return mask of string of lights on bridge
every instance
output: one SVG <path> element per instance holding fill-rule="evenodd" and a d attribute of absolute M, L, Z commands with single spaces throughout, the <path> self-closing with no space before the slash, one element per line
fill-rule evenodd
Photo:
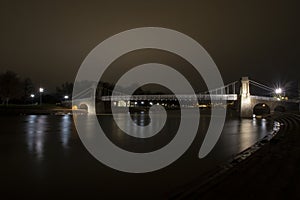
<path fill-rule="evenodd" d="M 101 100 L 108 101 L 109 101 L 113 100 L 111 97 L 112 93 L 114 93 L 114 99 L 115 100 L 119 99 L 130 100 L 144 100 L 148 99 L 146 97 L 157 100 L 160 99 L 172 99 L 176 98 L 175 96 L 175 95 L 170 95 L 166 94 L 162 95 L 156 95 L 152 94 L 148 95 L 135 95 L 127 94 L 126 92 L 122 91 L 118 91 L 110 89 L 110 88 L 101 87 L 97 89 L 100 91 L 101 95 L 97 95 L 101 96 Z M 239 92 L 238 85 L 241 81 L 235 81 L 225 85 L 222 87 L 207 91 L 198 93 L 197 95 L 199 99 L 208 99 L 212 97 L 215 97 L 220 99 L 221 98 L 216 96 L 219 95 L 226 95 L 223 100 L 233 100 L 238 97 L 228 96 L 229 95 L 235 95 Z M 269 96 L 271 94 L 275 94 L 279 95 L 283 93 L 283 90 L 280 88 L 275 88 L 275 89 L 261 83 L 257 82 L 253 80 L 249 80 L 250 85 L 257 87 L 267 92 L 265 96 Z M 93 92 L 90 90 L 95 88 L 87 88 L 76 95 L 78 98 L 78 96 L 82 96 L 90 92 Z M 176 95 L 178 97 L 180 97 L 188 99 L 189 94 L 183 94 L 179 95 Z"/>

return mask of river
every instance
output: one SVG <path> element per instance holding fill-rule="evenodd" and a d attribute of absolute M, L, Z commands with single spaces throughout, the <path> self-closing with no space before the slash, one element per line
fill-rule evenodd
<path fill-rule="evenodd" d="M 0 116 L 1 132 L 0 136 L 1 160 L 1 193 L 13 197 L 18 196 L 36 198 L 51 197 L 55 198 L 90 197 L 130 198 L 157 199 L 164 199 L 182 186 L 197 179 L 214 168 L 250 146 L 267 134 L 273 131 L 273 123 L 263 119 L 249 119 L 227 118 L 221 137 L 212 152 L 205 158 L 200 160 L 197 156 L 209 121 L 209 116 L 202 116 L 197 136 L 191 146 L 182 157 L 169 166 L 157 171 L 143 174 L 131 174 L 118 171 L 105 166 L 90 155 L 81 142 L 78 135 L 71 115 L 56 116 L 52 115 L 25 115 L 23 116 Z M 144 152 L 162 147 L 173 137 L 179 119 L 175 116 L 168 119 L 163 130 L 166 133 L 160 134 L 151 140 L 147 139 L 132 140 L 119 130 L 111 115 L 99 115 L 99 122 L 111 140 L 120 147 L 136 152 Z M 143 122 L 144 118 L 139 115 L 132 117 L 138 121 Z"/>

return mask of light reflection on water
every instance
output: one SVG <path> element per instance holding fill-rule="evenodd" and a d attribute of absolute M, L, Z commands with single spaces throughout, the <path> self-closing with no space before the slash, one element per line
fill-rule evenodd
<path fill-rule="evenodd" d="M 233 119 L 227 120 L 224 126 L 222 134 L 217 144 L 213 150 L 209 155 L 212 158 L 221 160 L 226 158 L 229 159 L 238 153 L 246 149 L 256 143 L 257 141 L 273 131 L 273 124 L 266 120 L 258 119 L 242 119 L 236 118 L 238 119 Z"/>
<path fill-rule="evenodd" d="M 28 149 L 30 153 L 37 155 L 38 160 L 43 158 L 44 145 L 45 139 L 45 129 L 47 126 L 47 116 L 43 115 L 38 116 L 34 115 L 30 115 L 29 117 L 28 115 L 28 123 L 26 123 L 26 132 Z"/>
<path fill-rule="evenodd" d="M 72 121 L 72 120 L 70 115 L 64 115 L 62 118 L 60 126 L 61 126 L 61 137 L 62 145 L 64 148 L 68 148 L 68 145 L 71 133 L 71 127 L 70 129 Z"/>
<path fill-rule="evenodd" d="M 127 130 L 134 134 L 132 135 L 137 135 L 141 138 L 145 138 L 145 135 L 148 135 L 143 132 L 139 132 L 138 126 L 147 126 L 150 122 L 150 118 L 144 113 L 137 114 L 137 113 L 134 114 L 130 116 L 130 115 L 123 113 L 118 113 L 114 115 L 116 116 L 115 117 L 123 127 L 126 127 L 126 131 Z M 153 114 L 154 119 L 149 127 L 149 131 L 152 132 L 159 129 L 160 126 L 164 126 L 160 124 L 163 122 L 163 118 L 162 116 L 157 114 Z M 114 133 L 117 132 L 123 134 L 123 133 L 120 129 L 115 127 L 113 131 Z M 132 126 L 130 122 L 131 119 L 137 126 Z"/>
<path fill-rule="evenodd" d="M 30 115 L 26 116 L 26 120 L 25 128 L 27 144 L 29 153 L 36 156 L 37 160 L 41 160 L 44 159 L 44 152 L 46 147 L 44 143 L 49 142 L 51 137 L 55 137 L 55 134 L 49 136 L 53 130 L 59 132 L 59 139 L 62 146 L 65 149 L 69 148 L 68 144 L 70 139 L 72 122 L 73 124 L 72 116 L 68 115 L 61 116 L 57 116 L 58 121 L 53 122 L 50 118 L 54 116 L 40 115 Z M 46 140 L 49 139 L 49 141 Z M 52 144 L 47 144 L 50 145 Z"/>
<path fill-rule="evenodd" d="M 254 133 L 252 133 L 254 127 L 251 123 L 247 123 L 245 122 L 240 124 L 240 132 L 241 130 L 240 138 L 240 142 L 241 146 L 240 151 L 241 151 L 252 145 L 255 140 L 254 139 L 256 138 L 252 138 L 256 136 Z"/>
<path fill-rule="evenodd" d="M 241 119 L 237 118 L 227 119 L 221 137 L 212 152 L 205 159 L 199 159 L 198 154 L 201 143 L 209 122 L 209 117 L 202 116 L 197 136 L 194 142 L 185 154 L 175 162 L 166 168 L 153 173 L 139 175 L 122 173 L 112 169 L 100 163 L 90 155 L 81 142 L 74 126 L 73 117 L 69 115 L 63 116 L 39 115 L 31 115 L 27 116 L 0 116 L 0 120 L 2 128 L 0 135 L 2 163 L 4 170 L 0 170 L 0 177 L 6 181 L 6 189 L 16 191 L 19 186 L 20 190 L 34 194 L 44 189 L 49 193 L 49 188 L 59 194 L 60 189 L 67 190 L 68 198 L 77 196 L 73 189 L 78 187 L 78 191 L 84 190 L 82 194 L 92 193 L 100 197 L 106 196 L 118 198 L 135 196 L 137 199 L 146 194 L 154 200 L 164 196 L 165 192 L 188 183 L 224 161 L 253 144 L 268 133 L 273 131 L 272 123 L 259 119 Z M 134 150 L 139 147 L 145 148 L 154 144 L 172 139 L 169 135 L 170 131 L 176 131 L 176 124 L 181 123 L 176 114 L 171 116 L 163 132 L 158 134 L 152 143 L 145 139 L 134 141 L 115 126 L 112 115 L 102 115 L 99 121 L 109 132 L 112 139 Z M 133 115 L 133 119 L 140 123 L 147 123 L 148 118 L 144 119 L 142 115 Z M 86 126 L 87 132 L 92 138 L 91 126 Z M 149 188 L 153 191 L 149 195 Z M 132 187 L 137 189 L 132 192 Z M 154 118 L 159 119 L 159 115 Z M 126 123 L 125 118 L 122 123 Z M 44 187 L 47 183 L 49 187 Z M 116 190 L 121 191 L 116 194 Z"/>
<path fill-rule="evenodd" d="M 267 126 L 267 122 L 265 119 L 261 119 L 259 120 L 255 118 L 253 119 L 245 119 L 241 121 L 240 126 L 240 143 L 241 145 L 239 151 L 242 151 L 254 144 L 257 141 L 262 138 L 266 135 L 271 132 L 271 128 L 268 128 Z"/>
<path fill-rule="evenodd" d="M 61 148 L 65 151 L 69 150 L 73 123 L 72 116 L 68 115 L 60 116 L 34 115 L 26 116 L 26 141 L 28 148 L 28 152 L 33 155 L 35 155 L 38 160 L 44 159 L 44 153 L 46 148 L 45 143 L 49 146 L 55 144 L 57 148 Z M 221 158 L 225 159 L 244 150 L 252 145 L 261 138 L 272 131 L 272 128 L 265 119 L 257 119 L 232 119 L 226 121 L 222 134 L 216 146 L 210 155 L 212 157 Z M 133 146 L 133 149 L 142 141 L 142 146 L 151 145 L 151 143 L 147 144 L 145 140 L 130 141 L 130 139 L 126 138 L 126 134 L 119 129 L 116 124 L 112 123 L 113 119 L 112 116 L 106 115 L 104 126 L 111 128 L 110 139 L 117 141 L 117 144 L 124 143 L 124 146 Z M 206 116 L 201 121 L 198 134 L 203 135 L 207 129 L 208 121 Z M 176 132 L 174 124 L 177 123 L 181 123 L 179 119 L 173 116 L 173 120 L 166 125 L 168 131 Z M 145 117 L 143 113 L 142 115 L 132 115 L 133 120 L 141 126 L 146 122 Z M 116 117 L 122 121 L 125 125 L 129 126 L 127 115 L 121 114 Z M 172 138 L 165 132 L 159 135 L 166 140 L 171 140 Z M 57 136 L 59 137 L 59 144 L 57 141 L 49 143 Z M 161 120 L 159 116 L 154 116 L 156 120 Z M 87 125 L 87 135 L 91 131 Z M 133 126 L 130 131 L 136 131 Z M 80 139 L 76 137 L 78 141 Z"/>

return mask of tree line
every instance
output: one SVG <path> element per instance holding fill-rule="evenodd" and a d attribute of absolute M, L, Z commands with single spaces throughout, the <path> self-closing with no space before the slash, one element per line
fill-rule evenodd
<path fill-rule="evenodd" d="M 36 86 L 30 78 L 22 78 L 16 73 L 12 71 L 7 71 L 0 74 L 0 104 L 4 104 L 8 105 L 9 103 L 14 104 L 30 104 L 39 102 L 39 87 Z M 66 82 L 55 88 L 57 90 L 53 93 L 48 93 L 50 92 L 43 93 L 43 103 L 58 103 L 62 101 L 67 94 L 70 100 L 71 99 L 73 90 L 73 83 Z M 130 88 L 116 87 L 114 83 L 111 83 L 99 81 L 97 87 L 97 95 L 101 96 L 104 95 L 111 95 L 114 89 L 119 92 L 127 94 L 127 90 L 131 91 Z M 135 84 L 131 87 L 137 88 L 134 93 L 135 95 L 142 94 L 164 94 L 164 92 L 144 90 L 142 87 L 137 87 Z M 84 89 L 85 84 L 82 83 Z M 34 94 L 34 97 L 30 95 Z"/>
<path fill-rule="evenodd" d="M 31 103 L 38 102 L 37 99 L 39 94 L 38 89 L 39 89 L 33 82 L 30 78 L 23 78 L 13 71 L 9 70 L 0 74 L 0 103 L 8 105 L 9 103 L 16 104 L 27 104 Z M 71 98 L 72 91 L 73 87 L 73 83 L 65 82 L 60 86 L 56 87 L 56 92 L 52 93 L 47 93 L 43 94 L 44 98 L 43 97 L 43 102 L 48 103 L 55 103 L 60 102 L 65 95 L 67 95 Z"/>

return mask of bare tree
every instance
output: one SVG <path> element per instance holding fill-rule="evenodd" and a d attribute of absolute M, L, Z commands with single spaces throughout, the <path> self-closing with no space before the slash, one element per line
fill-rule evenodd
<path fill-rule="evenodd" d="M 24 100 L 28 99 L 30 96 L 30 94 L 34 93 L 35 89 L 35 87 L 31 79 L 30 78 L 26 78 L 22 81 L 23 83 L 23 90 Z"/>
<path fill-rule="evenodd" d="M 18 98 L 22 96 L 22 86 L 21 81 L 17 74 L 15 72 L 11 71 L 7 71 L 1 74 L 0 75 L 0 96 L 2 100 L 3 104 L 8 104 L 11 99 L 15 99 Z"/>
<path fill-rule="evenodd" d="M 64 83 L 59 87 L 56 87 L 56 94 L 60 97 L 62 97 L 66 95 L 70 96 L 72 95 L 73 87 L 73 83 L 66 82 Z"/>

